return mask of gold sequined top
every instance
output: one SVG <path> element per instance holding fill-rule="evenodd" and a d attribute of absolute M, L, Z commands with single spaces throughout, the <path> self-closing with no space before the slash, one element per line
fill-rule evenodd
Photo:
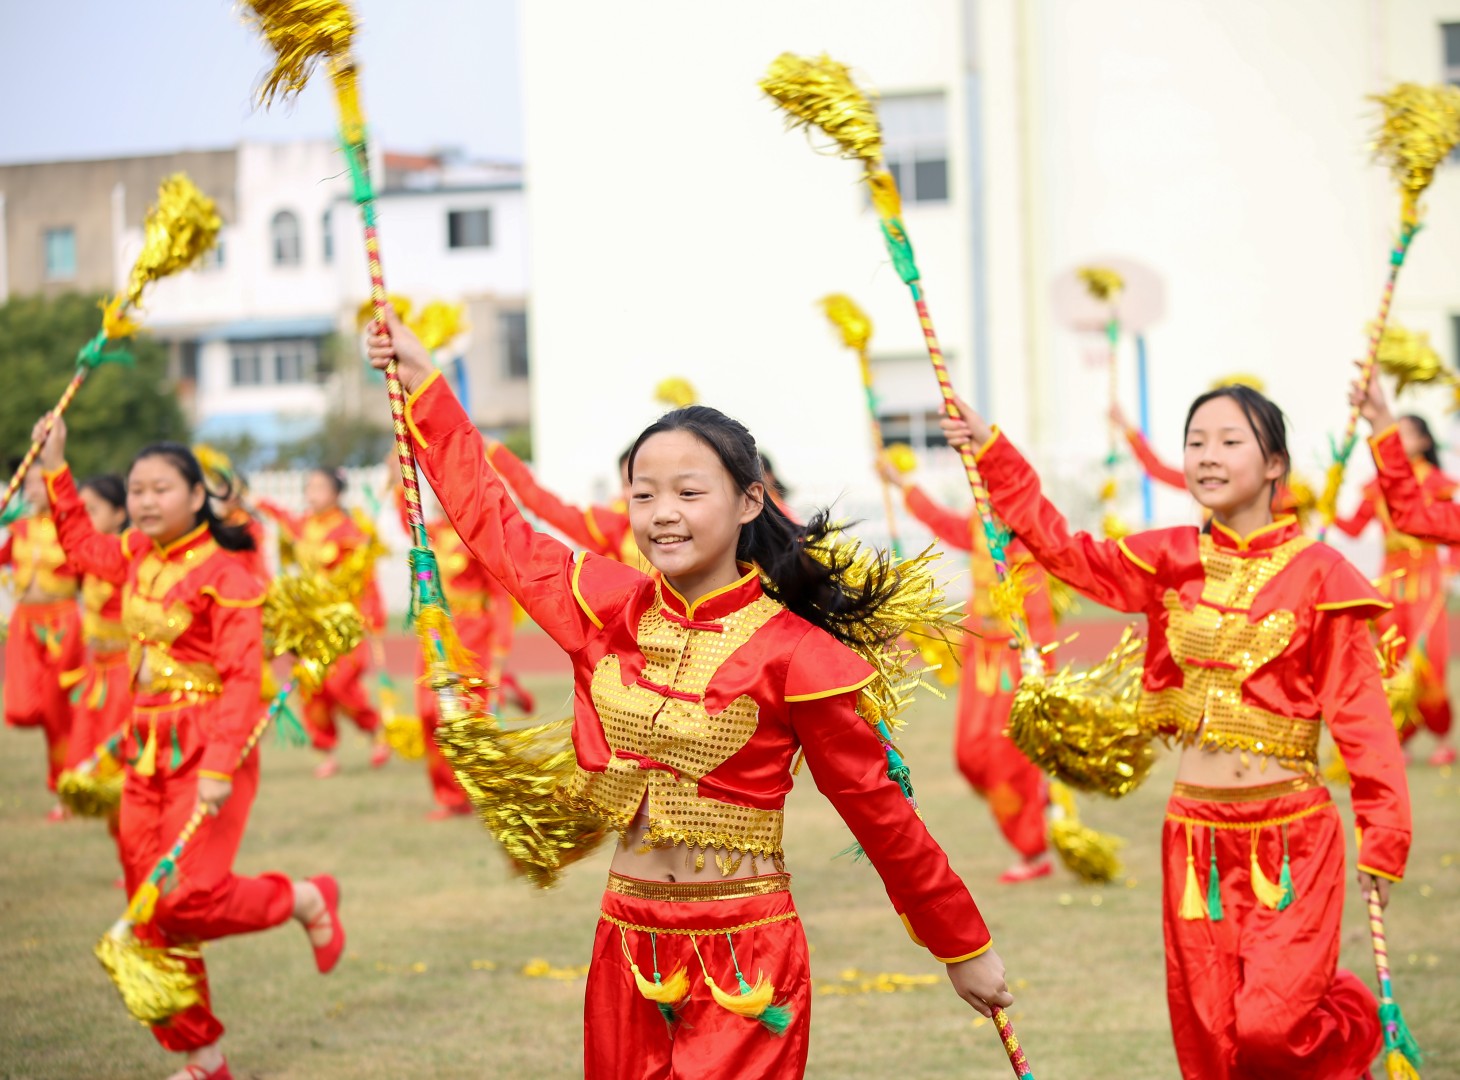
<path fill-rule="evenodd" d="M 17 520 L 10 525 L 10 535 L 0 549 L 0 565 L 13 565 L 15 594 L 22 597 L 34 584 L 52 599 L 65 599 L 77 595 L 80 583 L 76 569 L 68 560 L 58 541 L 54 520 L 50 514 L 39 514 Z"/>

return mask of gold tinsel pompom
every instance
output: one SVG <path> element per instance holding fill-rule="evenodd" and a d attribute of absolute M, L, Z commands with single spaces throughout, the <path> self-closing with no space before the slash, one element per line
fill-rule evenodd
<path fill-rule="evenodd" d="M 1401 393 L 1411 383 L 1422 384 L 1443 381 L 1453 381 L 1454 375 L 1445 368 L 1443 361 L 1431 344 L 1427 332 L 1413 332 L 1390 319 L 1381 336 L 1376 361 L 1385 373 L 1396 378 L 1396 394 Z"/>
<path fill-rule="evenodd" d="M 189 969 L 188 962 L 201 956 L 198 947 L 179 947 L 163 948 L 141 944 L 128 930 L 120 933 L 114 930 L 100 938 L 93 951 L 117 988 L 129 1013 L 143 1025 L 162 1024 L 200 1001 L 199 976 Z"/>
<path fill-rule="evenodd" d="M 348 55 L 355 26 L 353 13 L 343 0 L 246 0 L 245 17 L 266 39 L 275 56 L 274 68 L 263 78 L 258 91 L 258 101 L 267 106 L 279 97 L 288 98 L 300 92 L 307 83 L 316 62 L 322 59 L 337 61 Z"/>
<path fill-rule="evenodd" d="M 1460 142 L 1460 89 L 1452 86 L 1427 86 L 1411 83 L 1401 83 L 1385 94 L 1372 96 L 1383 108 L 1383 117 L 1371 147 L 1377 160 L 1387 164 L 1396 183 L 1400 186 L 1406 224 L 1418 222 L 1418 200 L 1431 183 L 1436 170 Z"/>
<path fill-rule="evenodd" d="M 1084 672 L 1067 667 L 1055 675 L 1029 674 L 1020 682 L 1010 711 L 1009 734 L 1016 746 L 1040 768 L 1073 788 L 1118 797 L 1128 794 L 1144 780 L 1154 761 L 1152 734 L 1139 723 L 1137 713 L 1145 644 L 1127 629 L 1109 656 Z"/>
<path fill-rule="evenodd" d="M 946 688 L 956 685 L 960 676 L 960 660 L 952 642 L 945 636 L 919 627 L 910 632 L 910 640 L 914 643 L 925 670 L 934 671 L 938 683 Z"/>
<path fill-rule="evenodd" d="M 318 688 L 329 665 L 358 646 L 363 639 L 363 624 L 358 610 L 341 589 L 317 575 L 282 574 L 272 581 L 266 593 L 263 608 L 265 643 L 270 656 L 292 653 L 297 659 L 296 673 L 307 686 Z"/>
<path fill-rule="evenodd" d="M 1057 623 L 1079 611 L 1081 606 L 1079 596 L 1068 584 L 1050 575 L 1046 575 L 1046 584 L 1053 616 Z"/>
<path fill-rule="evenodd" d="M 673 409 L 687 408 L 697 403 L 697 394 L 693 386 L 687 379 L 672 376 L 661 380 L 655 387 L 655 400 Z"/>
<path fill-rule="evenodd" d="M 177 173 L 164 180 L 160 186 L 156 204 L 149 209 L 145 220 L 143 248 L 131 270 L 123 306 L 137 306 L 147 284 L 187 268 L 214 246 L 222 223 L 212 200 L 203 195 L 185 174 Z"/>
<path fill-rule="evenodd" d="M 1025 599 L 1032 589 L 1034 584 L 1028 574 L 1029 564 L 1010 564 L 1007 574 L 990 588 L 988 594 L 988 610 L 1004 626 L 1012 628 L 1025 620 Z"/>
<path fill-rule="evenodd" d="M 105 818 L 119 809 L 125 773 L 117 761 L 108 754 L 103 756 L 92 771 L 64 770 L 57 779 L 56 790 L 58 800 L 72 813 L 85 817 Z"/>
<path fill-rule="evenodd" d="M 419 760 L 425 756 L 424 730 L 420 718 L 414 715 L 402 714 L 393 714 L 383 719 L 384 736 L 387 743 L 401 758 L 408 760 Z"/>
<path fill-rule="evenodd" d="M 855 301 L 845 294 L 831 294 L 822 298 L 819 302 L 829 320 L 839 332 L 845 346 L 860 353 L 867 349 L 873 330 L 871 320 Z"/>
<path fill-rule="evenodd" d="M 465 318 L 465 308 L 463 304 L 453 304 L 442 301 L 432 301 L 425 304 L 407 324 L 426 348 L 432 352 L 445 346 L 468 328 Z"/>
<path fill-rule="evenodd" d="M 1117 299 L 1124 287 L 1123 277 L 1116 270 L 1106 267 L 1089 266 L 1078 269 L 1077 274 L 1091 295 L 1098 301 L 1108 303 Z"/>
<path fill-rule="evenodd" d="M 1214 390 L 1232 386 L 1245 386 L 1259 393 L 1266 394 L 1266 385 L 1263 379 L 1256 375 L 1248 373 L 1233 373 L 1213 381 L 1210 385 L 1210 389 Z"/>
<path fill-rule="evenodd" d="M 387 294 L 387 302 L 394 310 L 398 318 L 410 326 L 410 317 L 414 306 L 412 301 L 406 296 L 399 294 Z M 358 331 L 363 331 L 376 321 L 376 313 L 373 299 L 367 299 L 358 306 L 356 322 Z"/>
<path fill-rule="evenodd" d="M 192 450 L 202 470 L 209 489 L 215 493 L 232 489 L 236 473 L 230 458 L 223 452 L 210 445 L 201 443 L 193 445 Z"/>
<path fill-rule="evenodd" d="M 1051 783 L 1049 791 L 1053 814 L 1050 829 L 1050 840 L 1062 863 L 1085 882 L 1096 884 L 1107 883 L 1119 877 L 1124 868 L 1117 852 L 1125 844 L 1121 838 L 1095 830 L 1080 821 L 1073 795 L 1066 786 L 1056 781 Z"/>
<path fill-rule="evenodd" d="M 561 781 L 571 774 L 576 760 L 570 743 L 571 719 L 514 730 L 501 730 L 491 718 L 470 712 L 450 719 L 444 716 L 434 738 L 488 830 L 501 844 L 513 867 L 540 888 L 551 887 L 565 867 L 592 852 L 607 834 L 603 823 L 564 804 L 554 795 Z"/>
<path fill-rule="evenodd" d="M 918 462 L 916 454 L 907 443 L 892 443 L 887 445 L 884 451 L 884 457 L 899 474 L 907 475 L 917 470 Z"/>
<path fill-rule="evenodd" d="M 868 97 L 853 81 L 848 68 L 825 55 L 815 58 L 802 57 L 788 52 L 776 57 L 759 85 L 789 116 L 788 125 L 792 128 L 820 129 L 837 142 L 841 156 L 870 163 L 880 160 L 882 153 L 881 132 L 875 110 Z"/>

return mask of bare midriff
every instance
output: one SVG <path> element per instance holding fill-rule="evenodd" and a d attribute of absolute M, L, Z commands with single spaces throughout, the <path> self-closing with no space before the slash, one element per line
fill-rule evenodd
<path fill-rule="evenodd" d="M 697 849 L 678 844 L 650 845 L 647 840 L 650 824 L 642 810 L 617 845 L 611 866 L 613 872 L 622 876 L 660 882 L 723 881 L 754 877 L 783 871 L 783 865 L 770 858 L 715 848 Z"/>
<path fill-rule="evenodd" d="M 1268 756 L 1249 751 L 1204 749 L 1195 745 L 1182 748 L 1176 779 L 1178 783 L 1210 788 L 1237 788 L 1263 786 L 1294 778 L 1309 778 L 1313 773 L 1289 767 Z"/>
<path fill-rule="evenodd" d="M 49 592 L 42 588 L 37 579 L 33 580 L 23 593 L 18 599 L 18 603 L 30 605 L 39 605 L 57 603 L 73 599 L 75 593 L 59 594 Z"/>

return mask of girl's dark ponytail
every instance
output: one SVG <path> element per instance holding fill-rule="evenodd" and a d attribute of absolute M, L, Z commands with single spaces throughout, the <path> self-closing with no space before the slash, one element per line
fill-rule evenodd
<path fill-rule="evenodd" d="M 227 499 L 232 493 L 232 484 L 225 484 L 222 491 L 208 488 L 199 462 L 189 447 L 177 442 L 158 442 L 143 448 L 133 460 L 133 465 L 144 459 L 158 457 L 168 460 L 179 472 L 190 487 L 202 486 L 207 496 L 194 524 L 206 523 L 211 536 L 218 545 L 228 551 L 253 551 L 256 547 L 253 535 L 245 525 L 230 525 L 219 519 L 213 509 L 212 498 Z"/>
<path fill-rule="evenodd" d="M 836 552 L 827 540 L 836 532 L 825 510 L 819 511 L 803 526 L 792 521 L 765 491 L 760 514 L 741 528 L 736 559 L 757 564 L 763 573 L 766 593 L 796 614 L 848 644 L 860 643 L 866 636 L 856 634 L 897 589 L 897 572 L 886 555 L 855 582 L 851 580 L 852 554 Z M 642 432 L 629 451 L 627 465 L 631 481 L 637 452 L 651 435 L 673 431 L 687 431 L 712 448 L 742 493 L 755 484 L 767 485 L 754 438 L 742 424 L 711 407 L 695 405 L 668 413 Z M 807 553 L 808 545 L 817 549 L 820 558 Z"/>
<path fill-rule="evenodd" d="M 1423 417 L 1416 414 L 1406 414 L 1399 417 L 1400 421 L 1411 423 L 1418 431 L 1426 443 L 1426 447 L 1421 453 L 1421 458 L 1434 468 L 1439 469 L 1440 463 L 1436 442 L 1428 423 Z"/>

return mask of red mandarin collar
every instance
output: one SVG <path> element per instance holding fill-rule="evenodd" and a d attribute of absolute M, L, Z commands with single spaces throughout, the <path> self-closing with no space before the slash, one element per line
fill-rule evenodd
<path fill-rule="evenodd" d="M 167 545 L 153 544 L 154 550 L 166 560 L 170 560 L 187 557 L 189 553 L 195 551 L 212 540 L 207 522 L 204 522 L 188 533 Z"/>
<path fill-rule="evenodd" d="M 1211 523 L 1210 534 L 1216 546 L 1240 554 L 1252 554 L 1268 552 L 1289 541 L 1302 535 L 1302 530 L 1295 516 L 1286 514 L 1278 517 L 1271 523 L 1256 530 L 1244 537 L 1214 520 Z"/>
<path fill-rule="evenodd" d="M 660 604 L 665 613 L 672 621 L 697 624 L 712 623 L 742 609 L 763 595 L 759 568 L 756 564 L 738 563 L 744 575 L 731 584 L 707 593 L 694 602 L 689 602 L 660 576 L 656 573 Z"/>

